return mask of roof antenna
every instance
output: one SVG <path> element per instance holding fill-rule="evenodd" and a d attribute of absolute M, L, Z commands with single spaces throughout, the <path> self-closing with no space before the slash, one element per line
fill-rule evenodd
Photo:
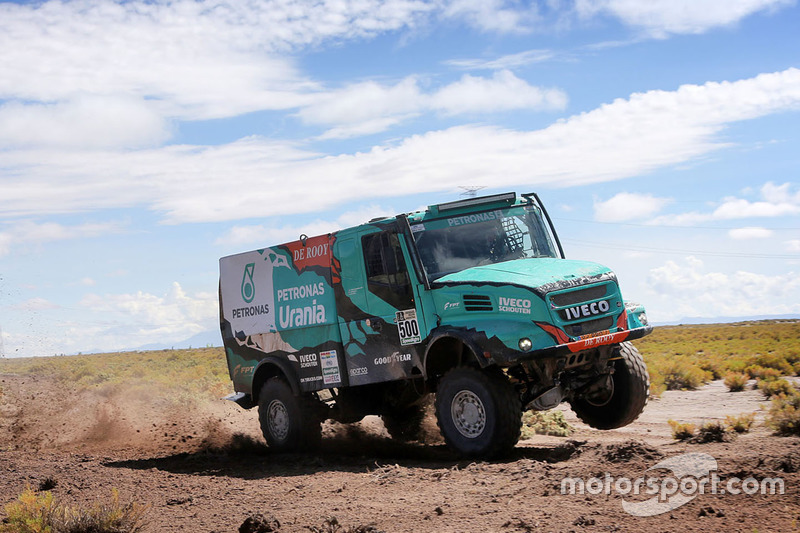
<path fill-rule="evenodd" d="M 472 198 L 476 197 L 477 191 L 486 188 L 486 186 L 458 186 L 465 191 L 460 194 L 467 198 Z"/>

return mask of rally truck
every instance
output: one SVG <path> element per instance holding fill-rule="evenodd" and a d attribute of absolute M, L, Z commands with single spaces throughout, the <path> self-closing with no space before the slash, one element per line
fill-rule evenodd
<path fill-rule="evenodd" d="M 649 378 L 643 359 L 630 341 L 652 332 L 643 307 L 623 300 L 615 274 L 608 268 L 592 262 L 566 259 L 549 215 L 537 195 L 509 193 L 457 200 L 318 236 L 301 235 L 296 241 L 220 258 L 220 311 L 222 336 L 234 393 L 227 397 L 245 408 L 258 407 L 259 423 L 268 446 L 277 451 L 301 450 L 320 442 L 322 421 L 356 422 L 368 415 L 379 415 L 392 438 L 417 439 L 427 406 L 432 402 L 440 431 L 449 447 L 461 456 L 490 457 L 508 453 L 520 439 L 522 413 L 527 410 L 549 410 L 567 401 L 579 418 L 593 428 L 612 429 L 627 425 L 639 416 L 649 396 Z"/>

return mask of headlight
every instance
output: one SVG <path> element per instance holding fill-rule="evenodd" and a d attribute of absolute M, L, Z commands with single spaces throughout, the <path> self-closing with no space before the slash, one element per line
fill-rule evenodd
<path fill-rule="evenodd" d="M 642 325 L 647 326 L 648 324 L 648 319 L 645 313 L 641 313 L 638 317 L 639 320 Z"/>
<path fill-rule="evenodd" d="M 532 343 L 530 339 L 526 338 L 522 338 L 521 340 L 520 338 L 518 345 L 520 350 L 524 352 L 530 351 L 532 347 Z"/>

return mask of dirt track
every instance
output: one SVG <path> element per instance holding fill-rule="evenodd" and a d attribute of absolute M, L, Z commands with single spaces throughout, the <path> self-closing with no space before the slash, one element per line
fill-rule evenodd
<path fill-rule="evenodd" d="M 579 430 L 569 438 L 538 436 L 520 443 L 512 457 L 491 463 L 458 460 L 435 437 L 427 444 L 399 444 L 388 439 L 379 419 L 372 417 L 354 426 L 328 426 L 321 450 L 316 454 L 274 455 L 261 445 L 255 415 L 223 401 L 180 410 L 161 400 L 157 393 L 110 391 L 70 393 L 50 379 L 2 375 L 0 405 L 0 505 L 11 501 L 28 486 L 36 488 L 48 478 L 55 482 L 54 494 L 65 501 L 80 505 L 108 498 L 113 486 L 123 498 L 150 504 L 148 531 L 237 531 L 246 518 L 260 513 L 281 523 L 280 531 L 496 531 L 501 532 L 530 531 L 800 531 L 800 438 L 773 437 L 762 425 L 729 443 L 689 444 L 672 441 L 666 419 L 700 422 L 757 410 L 766 403 L 759 392 L 728 393 L 719 381 L 693 392 L 668 392 L 648 405 L 639 421 L 618 431 L 600 432 L 581 425 L 567 409 L 568 419 Z M 717 473 L 724 483 L 731 478 L 781 478 L 785 485 L 785 495 L 704 494 L 671 511 L 654 516 L 634 517 L 622 508 L 623 500 L 642 501 L 651 496 L 560 494 L 564 477 L 632 479 L 659 474 L 645 471 L 660 461 L 687 452 L 709 453 L 718 463 Z"/>

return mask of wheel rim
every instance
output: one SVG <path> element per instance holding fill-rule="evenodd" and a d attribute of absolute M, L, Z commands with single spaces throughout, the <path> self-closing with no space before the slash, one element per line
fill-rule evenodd
<path fill-rule="evenodd" d="M 486 411 L 483 403 L 479 397 L 473 392 L 469 390 L 462 390 L 456 394 L 451 403 L 451 416 L 456 429 L 463 436 L 469 438 L 475 438 L 482 434 L 486 425 Z"/>
<path fill-rule="evenodd" d="M 268 407 L 267 415 L 269 432 L 277 441 L 282 441 L 287 438 L 289 431 L 289 416 L 285 404 L 278 400 L 273 400 Z"/>
<path fill-rule="evenodd" d="M 614 382 L 613 378 L 608 380 L 608 385 L 606 389 L 599 394 L 591 397 L 586 397 L 586 402 L 595 407 L 601 407 L 607 405 L 610 401 L 614 394 Z"/>

